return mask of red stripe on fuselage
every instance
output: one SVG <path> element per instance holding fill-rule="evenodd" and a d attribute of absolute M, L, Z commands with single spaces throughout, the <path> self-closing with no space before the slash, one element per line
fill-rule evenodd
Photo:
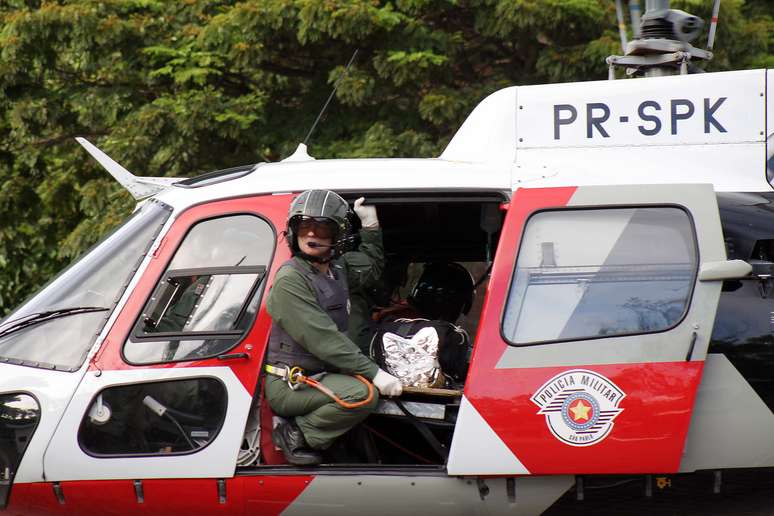
<path fill-rule="evenodd" d="M 50 482 L 13 484 L 8 506 L 3 514 L 11 516 L 48 516 L 52 515 L 89 516 L 94 514 L 119 516 L 138 513 L 148 516 L 166 516 L 173 514 L 192 516 L 209 516 L 213 514 L 240 515 L 252 515 L 257 514 L 269 516 L 281 514 L 310 484 L 315 477 L 306 475 L 292 476 L 265 476 L 258 475 L 236 477 L 225 480 L 224 501 L 221 500 L 217 479 L 157 479 L 141 480 L 142 501 L 138 501 L 138 493 L 133 480 L 70 481 L 59 483 L 64 503 L 60 503 Z"/>

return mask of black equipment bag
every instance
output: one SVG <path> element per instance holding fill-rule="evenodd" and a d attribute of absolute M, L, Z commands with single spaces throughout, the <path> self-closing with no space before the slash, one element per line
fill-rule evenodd
<path fill-rule="evenodd" d="M 412 359 L 412 353 L 406 351 L 406 347 L 390 345 L 396 341 L 387 334 L 396 335 L 407 341 L 412 341 L 421 331 L 423 336 L 428 334 L 428 328 L 432 328 L 437 335 L 437 349 L 435 350 L 436 366 L 441 366 L 438 372 L 439 382 L 433 383 L 433 387 L 442 387 L 445 383 L 443 376 L 458 384 L 464 383 L 467 374 L 470 351 L 470 340 L 468 334 L 461 328 L 445 321 L 421 319 L 398 319 L 391 321 L 377 322 L 376 331 L 371 340 L 371 356 L 383 370 L 398 377 L 406 385 L 415 385 L 406 381 L 405 368 L 418 367 L 423 363 L 430 367 L 428 361 Z M 406 365 L 396 368 L 390 364 Z M 403 375 L 398 369 L 404 369 Z"/>

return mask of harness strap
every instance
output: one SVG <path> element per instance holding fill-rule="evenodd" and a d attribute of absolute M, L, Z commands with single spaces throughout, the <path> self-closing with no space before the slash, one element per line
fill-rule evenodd
<path fill-rule="evenodd" d="M 363 400 L 356 402 L 348 402 L 340 398 L 330 389 L 314 378 L 305 376 L 301 368 L 285 366 L 281 367 L 266 364 L 264 367 L 266 372 L 279 377 L 288 383 L 289 387 L 293 390 L 297 389 L 300 384 L 305 384 L 318 390 L 335 401 L 339 405 L 348 409 L 355 409 L 367 405 L 373 400 L 374 392 L 373 384 L 361 375 L 352 375 L 357 379 L 366 385 L 368 389 L 368 396 Z"/>
<path fill-rule="evenodd" d="M 273 375 L 277 376 L 284 380 L 287 380 L 287 376 L 289 372 L 289 368 L 287 366 L 283 367 L 279 367 L 267 364 L 264 367 L 266 372 Z"/>

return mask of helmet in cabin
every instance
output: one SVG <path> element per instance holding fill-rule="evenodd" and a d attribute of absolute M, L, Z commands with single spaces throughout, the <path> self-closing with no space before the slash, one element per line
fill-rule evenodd
<path fill-rule="evenodd" d="M 454 323 L 462 313 L 467 314 L 472 305 L 474 288 L 474 282 L 470 273 L 461 265 L 457 263 L 436 262 L 426 264 L 422 274 L 408 297 L 408 302 L 424 317 L 430 319 L 439 319 Z"/>

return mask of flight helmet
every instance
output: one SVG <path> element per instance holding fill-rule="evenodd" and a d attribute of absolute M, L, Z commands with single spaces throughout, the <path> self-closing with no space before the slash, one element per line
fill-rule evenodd
<path fill-rule="evenodd" d="M 459 263 L 436 262 L 426 264 L 422 274 L 408 297 L 408 302 L 424 317 L 430 319 L 439 319 L 454 323 L 462 313 L 467 314 L 472 305 L 474 288 L 474 284 L 471 274 Z"/>
<path fill-rule="evenodd" d="M 334 192 L 327 190 L 306 190 L 294 199 L 289 210 L 287 224 L 287 239 L 292 254 L 301 256 L 309 260 L 324 263 L 346 252 L 353 241 L 348 215 L 349 211 L 348 203 L 340 196 Z M 329 254 L 324 257 L 311 256 L 301 252 L 298 243 L 299 228 L 303 228 L 309 225 L 314 225 L 316 234 L 324 238 L 330 238 L 333 245 Z"/>

